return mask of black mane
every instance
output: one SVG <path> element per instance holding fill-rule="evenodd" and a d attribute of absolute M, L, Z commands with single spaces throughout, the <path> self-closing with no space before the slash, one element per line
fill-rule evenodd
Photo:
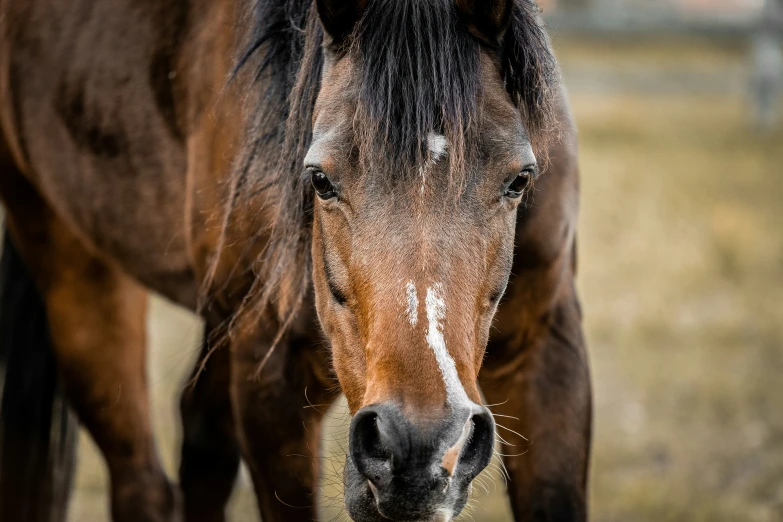
<path fill-rule="evenodd" d="M 416 165 L 428 159 L 427 136 L 433 132 L 446 135 L 449 142 L 452 169 L 462 169 L 466 143 L 471 143 L 472 124 L 477 118 L 481 86 L 480 45 L 459 19 L 453 0 L 400 0 L 370 2 L 354 33 L 352 51 L 359 66 L 358 76 L 359 98 L 357 119 L 359 146 L 369 165 L 381 163 L 382 167 L 375 170 L 399 173 L 416 173 Z"/>
<path fill-rule="evenodd" d="M 307 293 L 310 282 L 310 211 L 312 193 L 300 174 L 311 137 L 312 118 L 324 61 L 324 32 L 312 0 L 255 0 L 252 37 L 238 58 L 235 75 L 251 73 L 259 87 L 250 111 L 248 133 L 232 179 L 224 229 L 236 209 L 266 190 L 276 190 L 271 238 L 253 267 L 257 280 L 246 302 L 253 315 L 251 322 L 265 315 L 272 304 L 284 330 Z M 461 170 L 472 139 L 482 85 L 480 61 L 481 43 L 471 35 L 457 15 L 453 0 L 370 0 L 367 9 L 348 40 L 345 51 L 354 55 L 359 96 L 355 127 L 360 152 L 370 162 L 384 162 L 387 172 L 417 172 L 411 168 L 428 157 L 427 139 L 430 132 L 444 133 L 449 141 L 452 172 Z M 544 155 L 556 128 L 555 103 L 558 70 L 534 0 L 515 0 L 510 26 L 500 47 L 489 50 L 498 54 L 506 89 L 519 109 L 537 155 Z"/>
<path fill-rule="evenodd" d="M 459 20 L 452 0 L 371 0 L 352 37 L 351 51 L 361 65 L 358 75 L 360 121 L 365 121 L 362 144 L 368 147 L 367 156 L 380 157 L 392 162 L 404 162 L 406 167 L 427 158 L 426 138 L 431 131 L 446 134 L 458 152 L 468 140 L 472 122 L 476 119 L 481 82 L 479 59 L 480 44 Z M 265 102 L 273 104 L 281 127 L 289 115 L 293 103 L 303 110 L 311 109 L 319 87 L 322 56 L 310 61 L 309 68 L 302 67 L 308 35 L 315 47 L 321 44 L 323 29 L 315 19 L 308 29 L 309 18 L 317 18 L 312 0 L 255 0 L 253 36 L 238 61 L 237 71 L 256 54 L 260 54 L 255 73 L 256 79 L 267 76 Z M 519 107 L 528 131 L 536 147 L 543 150 L 554 128 L 553 99 L 559 78 L 557 65 L 540 22 L 539 9 L 533 0 L 516 0 L 509 29 L 498 52 L 502 61 L 504 82 L 513 101 Z M 312 83 L 306 94 L 313 99 L 297 99 L 293 90 L 299 76 L 309 76 Z M 309 135 L 310 118 L 301 118 L 306 128 L 291 128 L 287 131 Z"/>

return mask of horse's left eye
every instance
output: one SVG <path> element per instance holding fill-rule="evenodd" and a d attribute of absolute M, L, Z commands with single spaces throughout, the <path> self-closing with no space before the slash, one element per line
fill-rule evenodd
<path fill-rule="evenodd" d="M 322 171 L 314 170 L 311 173 L 311 182 L 317 194 L 321 199 L 326 200 L 330 199 L 336 196 L 336 192 L 333 185 L 327 176 Z"/>
<path fill-rule="evenodd" d="M 505 196 L 512 198 L 517 198 L 522 196 L 522 195 L 529 186 L 533 177 L 533 173 L 532 169 L 526 169 L 521 172 L 510 182 L 505 191 Z"/>

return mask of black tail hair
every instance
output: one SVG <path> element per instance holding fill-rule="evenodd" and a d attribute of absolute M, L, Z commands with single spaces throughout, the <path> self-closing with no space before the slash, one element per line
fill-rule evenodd
<path fill-rule="evenodd" d="M 69 493 L 73 474 L 77 424 L 60 392 L 57 366 L 52 348 L 46 313 L 42 299 L 8 232 L 5 230 L 0 265 L 0 389 L 2 394 L 0 409 L 0 520 L 10 522 L 59 522 L 65 520 Z"/>

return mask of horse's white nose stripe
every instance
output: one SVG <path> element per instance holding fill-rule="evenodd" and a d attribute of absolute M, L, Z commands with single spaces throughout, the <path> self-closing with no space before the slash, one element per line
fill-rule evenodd
<path fill-rule="evenodd" d="M 437 522 L 450 522 L 452 519 L 453 514 L 452 510 L 451 510 L 447 508 L 443 508 L 439 510 L 438 509 L 438 513 L 441 517 L 439 521 Z"/>
<path fill-rule="evenodd" d="M 473 423 L 470 419 L 464 424 L 462 433 L 460 437 L 453 446 L 446 450 L 441 460 L 441 467 L 446 470 L 449 475 L 449 481 L 454 474 L 460 456 L 463 448 L 473 431 Z"/>
<path fill-rule="evenodd" d="M 442 322 L 445 318 L 446 304 L 443 298 L 443 287 L 441 283 L 434 283 L 427 291 L 425 302 L 428 325 L 426 340 L 434 354 L 444 381 L 448 404 L 453 408 L 459 405 L 469 405 L 473 404 L 467 395 L 461 382 L 453 359 L 446 348 Z"/>
<path fill-rule="evenodd" d="M 406 286 L 407 308 L 407 313 L 409 321 L 412 326 L 416 326 L 418 319 L 418 299 L 415 284 L 411 281 L 409 281 Z"/>

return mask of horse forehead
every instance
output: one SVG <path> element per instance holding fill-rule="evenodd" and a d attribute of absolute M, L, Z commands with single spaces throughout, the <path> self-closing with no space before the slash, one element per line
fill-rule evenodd
<path fill-rule="evenodd" d="M 324 72 L 314 110 L 314 115 L 317 121 L 323 118 L 323 126 L 342 126 L 348 123 L 352 123 L 359 100 L 359 90 L 357 82 L 357 64 L 350 53 L 336 60 L 329 60 Z M 523 126 L 521 114 L 511 101 L 495 61 L 486 51 L 481 51 L 481 80 L 482 88 L 476 101 L 480 107 L 478 125 L 483 128 L 482 132 L 492 133 L 497 129 L 506 129 L 510 132 L 516 132 Z M 413 102 L 409 101 L 403 109 L 414 109 Z M 434 133 L 430 132 L 428 137 Z M 441 134 L 435 131 L 436 135 Z"/>
<path fill-rule="evenodd" d="M 492 164 L 512 160 L 517 156 L 521 156 L 530 143 L 520 117 L 506 108 L 495 107 L 495 116 L 483 119 L 476 143 L 471 147 L 482 152 L 475 160 L 483 157 L 482 162 Z M 337 110 L 333 112 L 321 112 L 314 125 L 311 143 L 305 158 L 305 164 L 316 164 L 334 161 L 337 157 L 348 160 L 351 152 L 357 145 L 354 133 L 352 114 L 345 110 Z M 449 170 L 450 140 L 443 134 L 437 131 L 428 133 L 426 140 L 429 156 L 425 163 L 413 167 L 414 173 L 387 173 L 379 177 L 379 181 L 388 181 L 409 180 L 421 188 L 420 181 L 434 183 L 441 178 L 449 178 Z"/>
<path fill-rule="evenodd" d="M 324 67 L 323 75 L 320 87 L 319 98 L 330 100 L 346 98 L 346 94 L 355 97 L 356 90 L 354 85 L 354 61 L 349 54 L 338 60 L 332 59 L 328 59 Z"/>
<path fill-rule="evenodd" d="M 345 57 L 332 67 L 323 82 L 314 113 L 313 139 L 311 145 L 312 152 L 324 156 L 348 149 L 358 145 L 354 122 L 358 99 L 357 88 L 351 80 L 351 60 Z M 477 120 L 478 132 L 473 134 L 476 143 L 468 144 L 469 148 L 483 151 L 484 156 L 502 153 L 504 157 L 530 142 L 523 124 L 521 114 L 511 101 L 505 89 L 493 69 L 485 67 L 483 72 L 490 78 L 484 81 L 485 88 L 479 101 L 481 117 Z M 441 132 L 432 129 L 425 137 L 431 161 L 448 163 L 449 139 Z M 433 165 L 417 166 L 419 175 Z"/>
<path fill-rule="evenodd" d="M 353 232 L 352 246 L 355 261 L 370 273 L 378 269 L 388 277 L 404 276 L 403 270 L 414 266 L 420 271 L 425 267 L 433 269 L 451 264 L 465 257 L 465 252 L 475 252 L 475 245 L 484 243 L 483 228 L 471 224 L 482 220 L 482 212 L 471 207 L 435 204 L 412 197 L 401 196 L 394 199 L 405 199 L 403 203 L 391 204 L 387 202 L 373 203 L 359 212 L 351 228 Z"/>

